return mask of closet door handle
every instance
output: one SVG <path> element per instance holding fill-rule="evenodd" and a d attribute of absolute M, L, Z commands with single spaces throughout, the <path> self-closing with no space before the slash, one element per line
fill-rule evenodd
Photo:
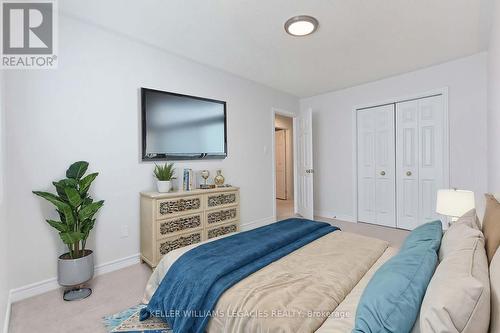
<path fill-rule="evenodd" d="M 412 172 L 411 171 L 407 171 L 406 174 L 407 176 L 411 176 L 412 174 Z"/>
<path fill-rule="evenodd" d="M 381 176 L 385 176 L 386 174 L 386 172 L 385 171 L 381 171 L 380 174 Z"/>

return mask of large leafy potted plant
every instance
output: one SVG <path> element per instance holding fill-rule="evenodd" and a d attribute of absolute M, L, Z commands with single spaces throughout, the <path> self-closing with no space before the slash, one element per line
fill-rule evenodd
<path fill-rule="evenodd" d="M 169 192 L 171 188 L 171 180 L 175 178 L 175 174 L 174 163 L 166 163 L 163 165 L 156 165 L 155 163 L 154 175 L 157 180 L 157 186 L 158 192 Z"/>
<path fill-rule="evenodd" d="M 60 220 L 46 219 L 47 223 L 58 231 L 62 242 L 68 247 L 68 252 L 61 255 L 58 261 L 58 281 L 61 286 L 79 286 L 93 278 L 94 270 L 94 262 L 93 251 L 86 249 L 86 243 L 89 235 L 95 224 L 95 215 L 103 205 L 104 201 L 94 201 L 88 193 L 92 183 L 99 173 L 92 173 L 85 176 L 88 168 L 88 162 L 80 161 L 72 164 L 66 171 L 66 178 L 53 182 L 57 194 L 39 191 L 33 191 L 33 193 L 45 199 L 55 206 Z M 69 300 L 78 299 L 89 296 L 92 291 L 88 288 L 75 288 L 65 292 L 64 299 Z"/>

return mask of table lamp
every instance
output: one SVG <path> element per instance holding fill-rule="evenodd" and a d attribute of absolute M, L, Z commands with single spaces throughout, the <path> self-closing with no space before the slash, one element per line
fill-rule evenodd
<path fill-rule="evenodd" d="M 451 217 L 451 221 L 454 222 L 460 217 L 475 207 L 474 192 L 465 190 L 449 189 L 442 189 L 437 191 L 437 198 L 436 211 L 438 214 L 447 216 Z"/>

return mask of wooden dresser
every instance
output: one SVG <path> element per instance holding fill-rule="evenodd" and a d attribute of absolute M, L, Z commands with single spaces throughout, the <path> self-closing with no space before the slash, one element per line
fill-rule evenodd
<path fill-rule="evenodd" d="M 140 204 L 141 216 L 141 259 L 152 267 L 156 267 L 163 256 L 172 250 L 239 230 L 240 209 L 239 204 L 239 187 L 225 187 L 212 189 L 165 193 L 153 192 L 141 192 Z"/>

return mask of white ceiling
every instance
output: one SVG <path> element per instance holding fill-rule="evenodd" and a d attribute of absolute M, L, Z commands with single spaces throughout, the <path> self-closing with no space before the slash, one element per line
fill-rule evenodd
<path fill-rule="evenodd" d="M 414 70 L 483 51 L 487 46 L 490 22 L 491 0 L 105 0 L 65 0 L 59 2 L 60 10 L 66 14 L 117 31 L 174 53 L 301 97 L 311 96 L 324 92 L 344 88 Z M 299 38 L 286 35 L 283 25 L 288 18 L 301 14 L 312 15 L 319 20 L 320 26 L 317 32 L 311 36 Z"/>

